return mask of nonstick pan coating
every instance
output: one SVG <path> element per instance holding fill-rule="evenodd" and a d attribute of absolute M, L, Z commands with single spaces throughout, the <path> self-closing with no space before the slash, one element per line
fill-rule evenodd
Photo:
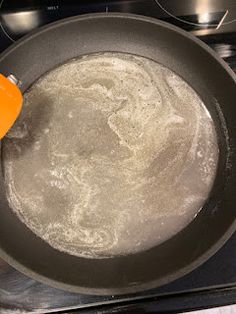
<path fill-rule="evenodd" d="M 24 91 L 43 74 L 70 59 L 86 54 L 109 51 L 130 53 L 149 58 L 168 67 L 187 81 L 199 94 L 213 117 L 217 131 L 220 150 L 220 156 L 217 176 L 210 196 L 204 207 L 194 221 L 174 237 L 162 244 L 147 251 L 131 255 L 104 259 L 86 259 L 73 256 L 57 251 L 32 233 L 17 217 L 10 209 L 6 200 L 3 177 L 0 182 L 0 255 L 10 264 L 19 270 L 35 279 L 59 288 L 81 293 L 98 294 L 114 294 L 131 293 L 163 285 L 186 274 L 204 262 L 217 251 L 235 230 L 236 204 L 236 126 L 236 83 L 233 72 L 204 43 L 175 27 L 151 18 L 125 14 L 92 14 L 63 20 L 40 29 L 11 46 L 0 58 L 0 72 L 6 75 L 13 73 L 22 81 L 22 91 Z"/>

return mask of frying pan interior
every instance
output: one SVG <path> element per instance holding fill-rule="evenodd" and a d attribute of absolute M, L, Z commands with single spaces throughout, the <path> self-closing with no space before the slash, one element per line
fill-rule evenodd
<path fill-rule="evenodd" d="M 60 288 L 72 291 L 93 294 L 117 294 L 140 291 L 162 285 L 182 276 L 199 265 L 212 255 L 229 237 L 235 229 L 235 212 L 236 194 L 233 189 L 236 185 L 236 155 L 235 148 L 236 132 L 235 128 L 236 114 L 236 86 L 233 75 L 227 66 L 214 55 L 204 44 L 177 28 L 156 20 L 139 16 L 120 14 L 95 14 L 60 21 L 35 32 L 7 50 L 0 58 L 0 71 L 6 75 L 13 73 L 22 81 L 23 92 L 44 73 L 69 60 L 82 55 L 99 52 L 124 52 L 146 57 L 158 62 L 168 67 L 187 81 L 201 97 L 213 117 L 217 131 L 220 150 L 220 157 L 217 175 L 210 197 L 202 210 L 192 223 L 174 237 L 162 244 L 147 251 L 131 255 L 104 259 L 89 259 L 75 257 L 55 250 L 33 234 L 11 211 L 6 201 L 3 178 L 0 182 L 0 255 L 13 266 L 36 279 Z"/>

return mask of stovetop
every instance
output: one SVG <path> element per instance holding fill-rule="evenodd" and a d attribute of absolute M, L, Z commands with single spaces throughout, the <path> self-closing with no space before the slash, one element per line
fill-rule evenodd
<path fill-rule="evenodd" d="M 159 311 L 171 313 L 195 308 L 206 307 L 236 302 L 236 232 L 219 252 L 195 271 L 176 281 L 160 288 L 133 295 L 115 296 L 98 296 L 75 294 L 52 288 L 28 278 L 0 259 L 0 313 L 45 313 L 62 311 L 67 314 L 73 309 L 85 313 L 122 313 L 139 312 L 151 313 Z M 91 1 L 61 0 L 28 0 L 22 1 L 6 0 L 0 1 L 0 53 L 19 38 L 40 26 L 65 17 L 92 12 L 127 12 L 150 16 L 170 22 L 190 32 L 205 42 L 217 52 L 230 66 L 236 73 L 236 0 L 214 0 L 210 1 L 196 0 L 133 0 L 107 1 L 95 0 Z"/>

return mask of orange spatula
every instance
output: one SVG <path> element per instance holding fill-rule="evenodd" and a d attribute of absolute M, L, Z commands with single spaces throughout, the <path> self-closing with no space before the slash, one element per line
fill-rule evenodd
<path fill-rule="evenodd" d="M 12 75 L 11 75 L 7 78 L 4 76 L 0 74 L 0 139 L 2 139 L 13 125 L 20 113 L 22 108 L 23 101 L 23 97 L 21 92 L 17 85 L 17 79 Z"/>

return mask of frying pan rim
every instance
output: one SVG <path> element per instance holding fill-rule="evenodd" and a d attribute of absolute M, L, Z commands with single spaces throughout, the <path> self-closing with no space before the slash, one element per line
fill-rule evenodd
<path fill-rule="evenodd" d="M 235 218 L 225 233 L 221 236 L 217 242 L 213 245 L 203 254 L 191 263 L 184 267 L 170 274 L 164 278 L 158 279 L 144 283 L 118 288 L 110 288 L 106 289 L 102 288 L 87 288 L 62 282 L 59 280 L 52 279 L 42 275 L 28 268 L 12 257 L 8 254 L 0 247 L 0 256 L 9 264 L 27 276 L 29 276 L 38 281 L 49 285 L 59 289 L 63 289 L 70 292 L 99 295 L 118 295 L 130 293 L 135 293 L 161 286 L 169 283 L 187 274 L 197 268 L 215 254 L 231 236 L 234 232 L 236 228 L 236 218 Z M 92 13 L 66 18 L 46 25 L 35 30 L 14 43 L 1 54 L 0 55 L 0 63 L 10 53 L 33 38 L 50 30 L 71 23 L 82 20 L 112 18 L 131 19 L 154 24 L 169 29 L 194 42 L 204 50 L 222 66 L 236 86 L 236 77 L 233 71 L 212 49 L 199 39 L 178 27 L 163 21 L 150 17 L 127 13 Z"/>
<path fill-rule="evenodd" d="M 190 33 L 174 25 L 164 21 L 151 17 L 136 14 L 126 13 L 112 13 L 95 13 L 83 14 L 75 16 L 62 19 L 55 22 L 50 23 L 40 27 L 32 31 L 28 34 L 19 39 L 13 43 L 6 49 L 0 54 L 0 62 L 11 52 L 27 42 L 29 40 L 51 29 L 57 28 L 59 26 L 79 20 L 85 20 L 97 18 L 125 18 L 147 22 L 167 28 L 174 31 L 187 38 L 193 41 L 199 45 L 213 57 L 216 61 L 222 65 L 224 69 L 228 72 L 235 83 L 236 83 L 236 76 L 234 72 L 223 59 L 218 56 L 216 52 L 205 43 L 197 37 Z"/>

